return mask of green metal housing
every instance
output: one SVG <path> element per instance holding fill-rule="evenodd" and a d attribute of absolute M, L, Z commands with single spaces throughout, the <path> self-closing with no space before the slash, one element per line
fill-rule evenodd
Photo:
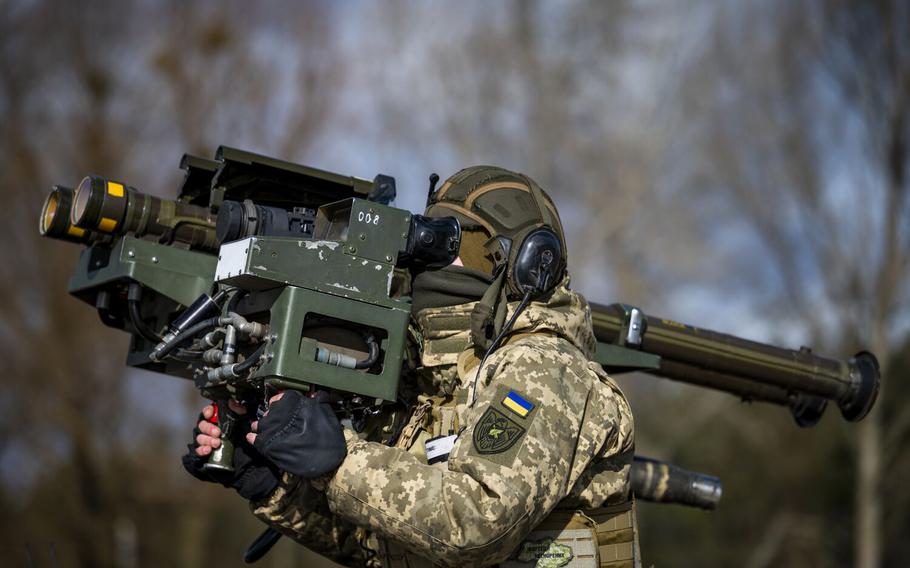
<path fill-rule="evenodd" d="M 178 248 L 124 235 L 112 246 L 96 245 L 82 250 L 74 276 L 69 280 L 68 293 L 97 308 L 99 293 L 106 293 L 115 307 L 125 304 L 126 287 L 133 282 L 141 284 L 144 288 L 141 310 L 144 320 L 154 329 L 162 329 L 175 316 L 202 294 L 210 290 L 217 260 L 214 256 Z M 186 378 L 193 377 L 188 365 L 171 360 L 166 363 L 154 363 L 147 356 L 154 346 L 135 333 L 127 320 L 105 322 L 130 332 L 132 337 L 127 358 L 127 365 Z M 123 309 L 111 309 L 112 312 L 125 313 Z"/>
<path fill-rule="evenodd" d="M 391 298 L 390 294 L 398 253 L 405 249 L 411 215 L 406 211 L 359 199 L 349 199 L 322 207 L 317 217 L 315 238 L 251 237 L 222 245 L 214 278 L 219 283 L 251 291 L 249 303 L 260 305 L 249 310 L 269 325 L 273 341 L 269 348 L 269 358 L 252 376 L 234 385 L 238 389 L 264 381 L 267 386 L 305 390 L 314 384 L 373 398 L 393 401 L 396 397 L 410 308 L 408 298 Z M 307 333 L 307 321 L 335 321 L 339 326 L 373 334 L 380 343 L 381 362 L 368 370 L 344 368 L 317 361 L 317 348 L 326 344 Z M 328 348 L 339 350 L 338 346 L 329 344 Z"/>

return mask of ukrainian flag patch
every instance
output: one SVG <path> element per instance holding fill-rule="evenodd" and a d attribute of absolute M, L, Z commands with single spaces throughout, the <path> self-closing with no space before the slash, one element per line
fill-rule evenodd
<path fill-rule="evenodd" d="M 522 418 L 526 417 L 534 408 L 534 404 L 524 398 L 514 391 L 510 391 L 502 401 L 502 405 Z"/>

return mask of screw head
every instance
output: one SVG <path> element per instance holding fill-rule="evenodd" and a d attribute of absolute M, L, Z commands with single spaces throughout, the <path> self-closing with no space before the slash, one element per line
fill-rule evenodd
<path fill-rule="evenodd" d="M 152 262 L 154 263 L 158 263 L 158 259 L 159 260 L 157 256 L 153 256 L 151 259 Z"/>
<path fill-rule="evenodd" d="M 135 251 L 133 250 L 129 250 L 128 253 L 127 252 L 129 258 L 134 258 L 135 256 Z"/>

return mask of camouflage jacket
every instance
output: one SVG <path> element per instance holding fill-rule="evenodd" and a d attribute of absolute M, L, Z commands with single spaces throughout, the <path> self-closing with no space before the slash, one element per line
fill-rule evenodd
<path fill-rule="evenodd" d="M 520 315 L 505 344 L 487 359 L 476 380 L 476 401 L 470 406 L 477 362 L 470 345 L 469 318 L 473 304 L 422 310 L 415 319 L 424 339 L 415 381 L 422 395 L 395 447 L 384 446 L 346 430 L 348 456 L 332 477 L 310 482 L 286 475 L 272 496 L 252 505 L 256 516 L 313 550 L 348 565 L 378 565 L 377 549 L 382 549 L 388 559 L 388 546 L 443 566 L 489 565 L 505 560 L 532 529 L 556 509 L 589 509 L 628 500 L 628 475 L 633 456 L 633 429 L 631 411 L 619 388 L 596 363 L 589 362 L 595 346 L 590 311 L 583 297 L 568 289 L 568 278 L 545 303 L 534 302 Z M 452 431 L 458 434 L 447 461 L 428 465 L 424 443 Z M 442 428 L 440 407 L 454 409 L 454 414 Z"/>

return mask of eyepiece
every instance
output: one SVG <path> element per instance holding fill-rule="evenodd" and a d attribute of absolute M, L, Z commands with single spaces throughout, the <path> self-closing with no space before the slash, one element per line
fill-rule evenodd
<path fill-rule="evenodd" d="M 406 249 L 399 254 L 397 265 L 401 267 L 419 266 L 424 268 L 433 269 L 445 267 L 452 263 L 458 255 L 461 239 L 461 227 L 456 217 L 447 217 L 433 218 L 420 215 L 412 215 Z"/>

